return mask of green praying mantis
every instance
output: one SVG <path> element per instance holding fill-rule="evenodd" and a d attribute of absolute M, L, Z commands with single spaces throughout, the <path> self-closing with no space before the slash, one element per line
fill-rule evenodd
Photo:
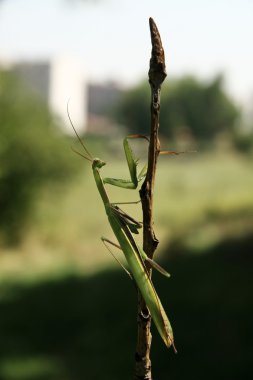
<path fill-rule="evenodd" d="M 145 177 L 147 169 L 145 165 L 138 175 L 137 172 L 137 165 L 138 161 L 134 158 L 133 153 L 129 144 L 129 139 L 136 138 L 143 138 L 148 140 L 147 136 L 139 135 L 131 135 L 126 137 L 123 142 L 124 149 L 130 176 L 130 180 L 117 179 L 113 178 L 102 178 L 101 173 L 101 169 L 106 163 L 100 159 L 92 156 L 84 144 L 77 132 L 69 116 L 70 123 L 76 135 L 84 150 L 84 154 L 74 151 L 87 160 L 91 162 L 95 182 L 105 208 L 105 211 L 114 234 L 119 244 L 117 244 L 103 237 L 101 238 L 103 242 L 116 259 L 134 281 L 141 293 L 149 310 L 151 316 L 163 341 L 167 347 L 173 347 L 176 353 L 171 325 L 163 307 L 155 289 L 147 267 L 147 263 L 169 278 L 170 275 L 154 261 L 148 258 L 144 251 L 136 242 L 133 236 L 143 225 L 119 208 L 118 204 L 110 202 L 108 195 L 105 188 L 105 183 L 127 189 L 136 189 L 139 183 Z M 107 245 L 108 243 L 122 250 L 125 256 L 129 268 L 129 272 L 114 255 Z"/>

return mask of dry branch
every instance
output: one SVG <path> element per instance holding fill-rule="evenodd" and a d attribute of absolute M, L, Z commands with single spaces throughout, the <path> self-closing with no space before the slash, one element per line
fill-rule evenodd
<path fill-rule="evenodd" d="M 156 237 L 153 227 L 153 198 L 157 159 L 160 152 L 160 144 L 158 134 L 159 127 L 160 99 L 161 86 L 166 76 L 165 61 L 164 52 L 159 32 L 153 19 L 151 17 L 149 20 L 152 48 L 149 72 L 149 80 L 151 91 L 151 103 L 150 107 L 151 115 L 150 141 L 149 145 L 147 174 L 140 191 L 140 195 L 142 204 L 143 216 L 143 248 L 148 257 L 152 258 L 159 242 Z M 151 321 L 151 316 L 139 291 L 138 298 L 138 314 L 137 319 L 138 323 L 137 342 L 135 360 L 136 358 L 135 373 L 135 380 L 152 380 L 150 353 L 152 336 L 150 331 Z M 149 267 L 150 275 L 151 271 Z"/>

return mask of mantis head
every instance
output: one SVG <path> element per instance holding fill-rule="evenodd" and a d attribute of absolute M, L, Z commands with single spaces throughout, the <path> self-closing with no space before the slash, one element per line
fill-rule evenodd
<path fill-rule="evenodd" d="M 94 158 L 92 165 L 93 168 L 97 168 L 99 169 L 105 165 L 106 165 L 106 162 L 103 161 L 98 158 Z"/>

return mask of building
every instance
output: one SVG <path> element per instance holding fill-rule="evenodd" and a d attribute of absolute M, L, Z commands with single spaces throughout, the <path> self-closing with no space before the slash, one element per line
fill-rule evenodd
<path fill-rule="evenodd" d="M 88 130 L 93 133 L 100 134 L 104 134 L 114 130 L 116 126 L 114 124 L 111 120 L 111 114 L 112 110 L 116 107 L 122 96 L 123 91 L 119 85 L 114 82 L 110 81 L 105 83 L 88 83 L 87 88 L 87 100 Z"/>
<path fill-rule="evenodd" d="M 120 100 L 123 92 L 119 85 L 112 81 L 101 84 L 95 83 L 88 83 L 84 80 L 85 76 L 83 72 L 83 68 L 79 63 L 68 57 L 62 57 L 49 61 L 27 61 L 10 63 L 4 67 L 5 70 L 12 70 L 24 83 L 27 88 L 47 103 L 50 109 L 60 118 L 64 130 L 70 133 L 74 132 L 68 119 L 67 106 L 69 103 L 69 110 L 71 118 L 75 126 L 80 132 L 87 131 L 97 134 L 106 134 L 116 128 L 111 119 L 110 111 L 115 107 Z"/>
<path fill-rule="evenodd" d="M 62 122 L 63 128 L 67 131 L 71 131 L 70 123 L 68 119 L 67 108 L 68 101 L 71 117 L 77 129 L 81 130 L 85 129 L 87 122 L 87 97 L 83 71 L 79 64 L 74 60 L 67 57 L 62 57 L 51 61 L 39 62 L 31 62 L 27 61 L 9 64 L 8 69 L 16 73 L 25 84 L 29 88 L 38 96 L 47 102 L 51 110 L 59 117 Z"/>

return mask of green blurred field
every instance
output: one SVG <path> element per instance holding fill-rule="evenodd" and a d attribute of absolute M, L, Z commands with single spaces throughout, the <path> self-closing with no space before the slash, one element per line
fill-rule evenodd
<path fill-rule="evenodd" d="M 0 380 L 33 380 L 130 379 L 133 373 L 136 324 L 136 296 L 134 288 L 100 241 L 101 234 L 113 238 L 89 168 L 80 158 L 70 155 L 82 168 L 80 175 L 75 181 L 57 189 L 49 187 L 43 190 L 35 205 L 32 222 L 20 248 L 1 248 L 0 259 Z M 251 331 L 252 299 L 253 195 L 252 159 L 230 153 L 202 153 L 160 158 L 157 176 L 155 207 L 155 219 L 157 235 L 161 242 L 159 250 L 163 264 L 173 275 L 169 281 L 154 273 L 155 285 L 174 328 L 176 343 L 179 353 L 175 355 L 164 347 L 154 328 L 153 337 L 152 362 L 155 378 L 200 379 L 249 379 L 251 370 L 252 335 Z M 106 152 L 108 164 L 103 172 L 107 176 L 127 176 L 126 164 L 119 155 L 114 164 Z M 112 201 L 128 201 L 138 199 L 138 191 L 125 191 L 107 186 Z M 140 206 L 130 205 L 125 208 L 137 218 L 141 218 Z"/>
<path fill-rule="evenodd" d="M 252 159 L 230 153 L 213 153 L 205 154 L 196 153 L 172 157 L 160 157 L 157 175 L 155 203 L 155 224 L 157 236 L 160 241 L 159 252 L 175 243 L 197 250 L 203 250 L 230 236 L 239 236 L 253 229 L 253 190 Z M 21 246 L 17 248 L 1 249 L 0 260 L 0 269 L 1 281 L 22 280 L 38 280 L 42 277 L 64 275 L 64 273 L 93 273 L 107 267 L 117 265 L 100 241 L 100 235 L 113 239 L 94 181 L 90 167 L 83 161 L 71 154 L 70 159 L 76 160 L 77 164 L 84 166 L 79 176 L 74 182 L 53 190 L 49 187 L 43 191 L 37 201 L 30 226 Z M 109 158 L 103 172 L 104 176 L 128 177 L 126 165 L 121 155 L 115 162 Z M 111 201 L 129 201 L 138 199 L 138 191 L 124 190 L 108 186 Z M 141 219 L 141 205 L 130 205 L 123 207 L 137 218 Z M 170 254 L 168 249 L 166 255 Z"/>

